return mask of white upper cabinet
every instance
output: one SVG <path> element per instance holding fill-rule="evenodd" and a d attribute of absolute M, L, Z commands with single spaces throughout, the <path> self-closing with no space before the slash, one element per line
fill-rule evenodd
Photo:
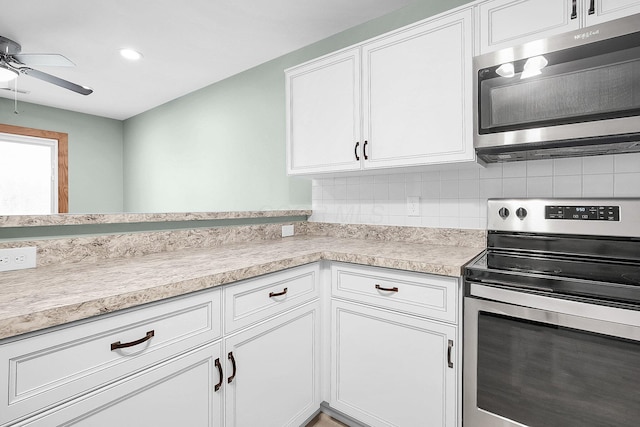
<path fill-rule="evenodd" d="M 566 32 L 640 12 L 640 0 L 493 0 L 479 4 L 480 36 L 480 50 L 481 54 Z"/>
<path fill-rule="evenodd" d="M 292 174 L 316 173 L 330 171 L 344 171 L 360 169 L 360 162 L 356 151 L 361 132 L 360 103 L 360 48 L 352 48 L 287 71 L 286 76 L 287 106 L 287 173 Z"/>
<path fill-rule="evenodd" d="M 289 174 L 307 174 L 434 164 L 475 160 L 472 138 L 471 72 L 473 11 L 469 8 L 397 30 L 354 47 L 290 69 L 286 71 L 287 103 L 287 162 Z"/>
<path fill-rule="evenodd" d="M 466 10 L 391 34 L 362 45 L 363 70 L 364 140 L 363 164 L 364 169 L 442 163 L 473 160 L 471 88 L 472 32 L 472 10 Z"/>
<path fill-rule="evenodd" d="M 588 6 L 586 14 L 586 25 L 592 25 L 616 19 L 638 13 L 640 13 L 640 0 L 588 0 Z"/>

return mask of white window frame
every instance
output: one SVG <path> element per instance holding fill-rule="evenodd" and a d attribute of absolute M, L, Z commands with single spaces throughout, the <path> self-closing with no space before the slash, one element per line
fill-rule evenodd
<path fill-rule="evenodd" d="M 51 199 L 50 214 L 58 213 L 58 202 L 59 198 L 58 189 L 58 140 L 54 139 L 45 138 L 5 133 L 0 133 L 0 142 L 6 142 L 24 144 L 49 147 L 51 151 L 51 180 L 50 189 Z"/>

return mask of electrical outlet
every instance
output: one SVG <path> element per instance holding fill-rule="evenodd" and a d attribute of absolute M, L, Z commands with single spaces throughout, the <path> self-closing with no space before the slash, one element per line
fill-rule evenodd
<path fill-rule="evenodd" d="M 17 248 L 12 248 L 0 249 L 0 271 L 7 271 L 23 269 L 36 268 L 36 257 L 37 251 L 36 247 L 19 247 Z"/>
<path fill-rule="evenodd" d="M 420 214 L 420 198 L 411 196 L 407 198 L 407 215 L 410 216 L 419 216 Z"/>
<path fill-rule="evenodd" d="M 282 228 L 282 237 L 289 237 L 294 235 L 294 225 L 283 225 Z"/>

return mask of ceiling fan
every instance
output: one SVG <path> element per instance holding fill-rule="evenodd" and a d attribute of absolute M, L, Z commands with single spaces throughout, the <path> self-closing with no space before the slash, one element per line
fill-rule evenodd
<path fill-rule="evenodd" d="M 91 88 L 73 83 L 47 73 L 31 68 L 31 66 L 62 66 L 71 67 L 76 65 L 61 54 L 25 54 L 21 53 L 21 46 L 16 42 L 7 38 L 0 36 L 0 75 L 5 74 L 11 79 L 16 77 L 21 74 L 36 78 L 83 95 L 90 95 L 93 91 Z M 12 72 L 16 76 L 11 76 Z"/>

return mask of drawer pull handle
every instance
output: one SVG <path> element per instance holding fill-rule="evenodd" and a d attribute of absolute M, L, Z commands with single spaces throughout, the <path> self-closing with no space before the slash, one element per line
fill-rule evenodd
<path fill-rule="evenodd" d="M 228 355 L 228 359 L 231 361 L 232 365 L 232 374 L 228 379 L 228 383 L 231 383 L 234 379 L 236 375 L 236 364 L 235 359 L 232 352 L 229 352 Z"/>
<path fill-rule="evenodd" d="M 366 150 L 368 143 L 368 141 L 364 141 L 363 147 L 362 152 L 363 150 L 363 155 L 365 160 L 368 160 L 368 156 Z"/>
<path fill-rule="evenodd" d="M 288 288 L 284 288 L 284 290 L 280 292 L 276 293 L 274 292 L 270 292 L 269 295 L 270 298 L 273 297 L 281 296 L 287 294 L 288 290 Z"/>
<path fill-rule="evenodd" d="M 111 344 L 111 351 L 117 350 L 118 349 L 130 347 L 138 345 L 143 343 L 149 340 L 153 337 L 154 337 L 154 330 L 151 330 L 146 333 L 145 337 L 142 338 L 137 340 L 126 343 L 122 343 L 119 341 L 115 342 Z"/>
<path fill-rule="evenodd" d="M 355 145 L 354 152 L 356 160 L 359 161 L 360 159 L 360 157 L 358 155 L 358 148 L 360 144 L 358 140 Z"/>
<path fill-rule="evenodd" d="M 447 356 L 448 366 L 449 368 L 453 368 L 454 367 L 452 359 L 452 352 L 453 344 L 454 346 L 453 340 L 448 340 L 448 347 Z"/>
<path fill-rule="evenodd" d="M 216 392 L 221 388 L 223 381 L 224 376 L 223 373 L 221 365 L 220 360 L 218 357 L 215 361 L 215 366 L 217 367 L 219 375 L 219 383 L 215 385 L 214 390 Z"/>
<path fill-rule="evenodd" d="M 376 284 L 375 287 L 377 290 L 391 292 L 397 292 L 400 290 L 396 287 L 390 288 L 386 288 L 382 287 L 378 284 Z"/>
<path fill-rule="evenodd" d="M 572 0 L 572 9 L 571 18 L 572 20 L 577 18 L 577 0 Z"/>

